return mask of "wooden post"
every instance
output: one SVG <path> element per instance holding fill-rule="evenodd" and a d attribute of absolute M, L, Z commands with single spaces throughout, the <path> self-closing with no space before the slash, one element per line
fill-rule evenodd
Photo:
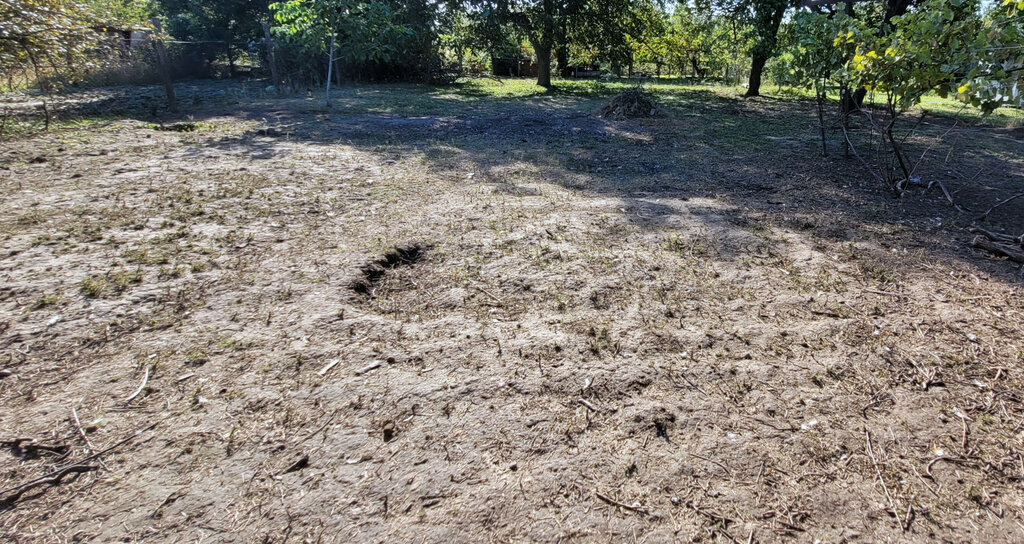
<path fill-rule="evenodd" d="M 275 44 L 271 36 L 269 23 L 263 23 L 262 25 L 267 53 L 267 58 L 275 93 L 279 96 L 282 94 L 281 83 L 277 70 L 275 52 Z"/>
<path fill-rule="evenodd" d="M 330 41 L 329 49 L 328 70 L 326 82 L 326 91 L 325 95 L 326 101 L 326 107 L 330 108 L 330 97 L 331 79 L 334 61 L 334 52 L 336 36 L 332 33 Z"/>
<path fill-rule="evenodd" d="M 51 123 L 51 116 L 49 108 L 48 103 L 44 100 L 41 107 L 44 114 L 44 130 L 49 131 Z"/>
<path fill-rule="evenodd" d="M 153 45 L 156 56 L 161 79 L 163 83 L 167 97 L 169 111 L 176 113 L 178 111 L 171 74 L 167 52 L 161 37 L 162 31 L 162 27 L 158 18 L 154 18 L 150 20 L 154 27 L 156 34 L 153 40 Z"/>

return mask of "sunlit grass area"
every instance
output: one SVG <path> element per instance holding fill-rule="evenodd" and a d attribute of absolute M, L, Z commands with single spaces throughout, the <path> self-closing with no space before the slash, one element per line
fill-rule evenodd
<path fill-rule="evenodd" d="M 948 117 L 958 118 L 973 125 L 1012 128 L 1020 125 L 1024 120 L 1024 112 L 1021 108 L 1001 107 L 990 113 L 986 114 L 980 109 L 966 104 L 952 97 L 943 98 L 934 93 L 929 93 L 922 98 L 921 103 L 910 110 L 910 115 L 919 115 L 923 112 Z M 813 89 L 767 86 L 762 89 L 762 94 L 768 96 L 810 100 L 815 98 Z M 885 103 L 885 96 L 869 94 L 866 98 L 867 103 L 881 105 Z M 837 104 L 839 100 L 839 93 L 831 90 L 828 94 L 828 99 L 832 104 Z"/>

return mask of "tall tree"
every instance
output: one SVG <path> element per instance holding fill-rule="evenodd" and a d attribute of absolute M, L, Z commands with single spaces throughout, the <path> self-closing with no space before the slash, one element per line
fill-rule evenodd
<path fill-rule="evenodd" d="M 769 59 L 774 55 L 776 48 L 779 28 L 786 10 L 790 5 L 789 0 L 750 0 L 750 7 L 752 19 L 752 25 L 755 42 L 751 50 L 751 68 L 747 90 L 744 96 L 750 97 L 759 96 L 764 67 Z"/>
<path fill-rule="evenodd" d="M 551 73 L 551 57 L 557 43 L 560 31 L 568 26 L 568 18 L 582 6 L 584 0 L 487 0 L 483 5 L 483 13 L 490 23 L 492 28 L 504 24 L 512 24 L 525 34 L 535 52 L 538 71 L 537 84 L 546 88 L 552 88 Z"/>
<path fill-rule="evenodd" d="M 559 62 L 568 63 L 568 45 L 575 44 L 598 48 L 614 56 L 629 57 L 629 33 L 637 31 L 643 16 L 653 1 L 633 2 L 626 0 L 480 0 L 479 6 L 482 16 L 491 22 L 490 28 L 499 28 L 503 25 L 511 24 L 524 34 L 535 52 L 538 71 L 537 85 L 552 88 L 551 69 L 552 53 L 559 49 Z"/>

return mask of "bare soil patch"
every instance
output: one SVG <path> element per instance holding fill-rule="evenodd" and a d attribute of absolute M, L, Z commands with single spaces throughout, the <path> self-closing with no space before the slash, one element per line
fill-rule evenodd
<path fill-rule="evenodd" d="M 664 118 L 614 121 L 593 116 L 605 99 L 563 96 L 494 100 L 436 96 L 417 114 L 382 113 L 367 104 L 423 100 L 403 86 L 344 89 L 332 111 L 305 100 L 247 101 L 192 111 L 196 131 L 159 131 L 143 115 L 7 141 L 0 154 L 0 475 L 0 490 L 71 470 L 0 505 L 0 539 L 12 542 L 86 541 L 205 542 L 606 542 L 1017 542 L 1024 538 L 1024 396 L 1024 293 L 1018 266 L 970 248 L 972 215 L 1021 189 L 1021 143 L 987 127 L 928 128 L 910 144 L 937 157 L 922 177 L 941 175 L 971 211 L 957 212 L 936 192 L 915 191 L 898 201 L 874 186 L 853 159 L 819 157 L 812 106 L 796 101 L 738 101 L 699 89 L 664 94 Z M 1023 198 L 991 213 L 988 228 L 1012 232 L 1024 223 Z"/>

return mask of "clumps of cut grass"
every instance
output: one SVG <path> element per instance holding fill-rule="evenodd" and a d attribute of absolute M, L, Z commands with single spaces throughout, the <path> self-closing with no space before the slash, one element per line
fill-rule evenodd
<path fill-rule="evenodd" d="M 670 252 L 679 254 L 685 257 L 700 259 L 712 258 L 718 255 L 718 248 L 716 242 L 709 237 L 705 231 L 698 235 L 684 238 L 674 234 L 670 235 L 665 243 L 665 248 Z"/>
<path fill-rule="evenodd" d="M 205 364 L 209 359 L 209 355 L 206 349 L 201 347 L 194 347 L 185 354 L 184 361 L 186 365 L 197 366 Z"/>
<path fill-rule="evenodd" d="M 859 264 L 862 272 L 869 277 L 882 284 L 898 284 L 901 278 L 898 270 L 891 266 L 876 262 L 861 261 Z"/>
<path fill-rule="evenodd" d="M 186 273 L 186 268 L 182 266 L 172 266 L 174 267 L 161 266 L 158 272 L 158 279 L 163 280 L 174 279 L 182 277 Z"/>
<path fill-rule="evenodd" d="M 79 287 L 80 293 L 87 298 L 104 298 L 117 296 L 134 286 L 142 283 L 143 277 L 141 271 L 116 270 L 103 274 L 93 274 L 83 279 Z"/>
<path fill-rule="evenodd" d="M 196 122 L 180 122 L 166 125 L 162 124 L 157 124 L 151 125 L 151 129 L 159 131 L 178 132 L 193 132 L 198 130 L 201 128 L 201 124 Z"/>
<path fill-rule="evenodd" d="M 58 303 L 60 299 L 59 293 L 51 293 L 49 294 L 43 295 L 35 299 L 29 306 L 29 311 L 34 311 L 46 308 L 54 305 Z"/>
<path fill-rule="evenodd" d="M 87 298 L 100 298 L 106 291 L 108 282 L 104 276 L 100 275 L 92 275 L 82 280 L 80 284 L 80 292 Z"/>
<path fill-rule="evenodd" d="M 170 263 L 170 256 L 163 252 L 152 252 L 145 248 L 136 248 L 127 250 L 120 255 L 125 261 L 132 264 L 145 265 L 163 265 Z"/>

